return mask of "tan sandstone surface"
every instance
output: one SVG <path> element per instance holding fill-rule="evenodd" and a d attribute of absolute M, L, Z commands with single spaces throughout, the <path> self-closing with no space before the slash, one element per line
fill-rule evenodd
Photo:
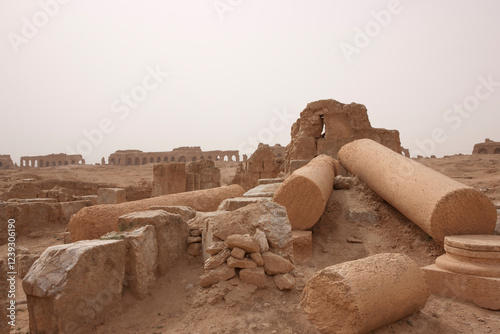
<path fill-rule="evenodd" d="M 131 294 L 124 295 L 120 311 L 98 328 L 96 333 L 282 333 L 290 334 L 318 333 L 314 327 L 305 317 L 299 305 L 303 288 L 308 279 L 321 269 L 347 261 L 355 260 L 382 253 L 401 253 L 407 255 L 421 267 L 433 264 L 438 256 L 444 254 L 444 250 L 417 226 L 381 199 L 364 184 L 355 182 L 351 190 L 333 190 L 321 219 L 313 228 L 312 258 L 302 264 L 297 264 L 293 273 L 297 281 L 295 290 L 281 291 L 273 287 L 272 279 L 268 284 L 270 288 L 256 290 L 238 281 L 203 290 L 199 285 L 199 277 L 203 271 L 203 265 L 198 262 L 183 262 L 171 270 L 167 276 L 160 277 L 149 297 L 139 301 Z M 500 332 L 500 312 L 484 310 L 471 304 L 431 295 L 426 305 L 420 312 L 377 330 L 374 334 L 413 333 L 444 334 L 450 333 L 471 333 L 488 334 Z M 29 178 L 70 180 L 112 184 L 120 188 L 152 181 L 152 166 L 139 166 L 65 166 L 52 168 L 8 170 L 0 172 L 0 191 L 6 191 L 13 184 Z M 416 159 L 420 162 L 456 180 L 481 191 L 495 203 L 500 203 L 500 155 L 465 155 L 434 159 Z M 49 246 L 62 243 L 61 234 L 67 226 L 56 226 L 17 237 L 17 244 L 32 253 L 39 253 Z M 29 331 L 27 305 L 21 302 L 26 299 L 18 278 L 17 298 L 19 302 L 15 332 L 24 333 Z M 227 166 L 220 166 L 223 186 L 229 184 L 238 164 L 229 162 Z M 371 216 L 363 213 L 373 214 L 379 219 L 375 222 L 369 222 Z M 6 246 L 1 246 L 0 251 L 2 258 L 6 253 Z"/>

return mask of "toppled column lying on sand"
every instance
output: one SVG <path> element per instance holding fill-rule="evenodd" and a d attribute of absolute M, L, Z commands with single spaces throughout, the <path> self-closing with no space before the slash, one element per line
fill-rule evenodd
<path fill-rule="evenodd" d="M 434 170 L 401 155 L 369 139 L 362 139 L 350 143 L 342 147 L 339 153 L 340 163 L 351 173 L 357 176 L 379 195 L 417 225 L 435 240 L 438 244 L 443 245 L 445 236 L 454 235 L 477 234 L 492 234 L 495 227 L 497 213 L 493 204 L 486 195 L 470 187 L 456 181 Z"/>
<path fill-rule="evenodd" d="M 302 294 L 301 305 L 307 317 L 321 333 L 363 334 L 397 321 L 422 309 L 425 305 L 429 296 L 428 288 L 423 274 L 415 262 L 404 254 L 388 254 L 377 254 L 377 255 L 354 261 L 341 263 L 324 269 L 316 273 L 307 283 Z"/>
<path fill-rule="evenodd" d="M 221 202 L 228 198 L 239 197 L 243 195 L 244 189 L 238 185 L 233 185 L 229 186 L 183 193 L 160 196 L 137 201 L 132 201 L 114 205 L 100 205 L 88 207 L 81 210 L 73 216 L 68 224 L 68 228 L 73 242 L 81 240 L 96 239 L 109 232 L 118 231 L 118 218 L 123 215 L 136 212 L 149 210 L 150 206 L 188 206 L 197 211 L 216 211 Z"/>
<path fill-rule="evenodd" d="M 327 202 L 330 197 L 333 187 L 334 177 L 338 174 L 339 164 L 335 159 L 329 156 L 321 155 L 312 160 L 305 166 L 293 172 L 282 184 L 275 193 L 273 201 L 285 207 L 293 230 L 305 230 L 314 226 L 323 213 Z"/>

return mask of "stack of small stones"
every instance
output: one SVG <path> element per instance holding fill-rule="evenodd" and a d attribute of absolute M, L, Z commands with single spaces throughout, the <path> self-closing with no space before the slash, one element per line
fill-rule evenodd
<path fill-rule="evenodd" d="M 187 238 L 188 248 L 188 254 L 193 257 L 196 257 L 202 254 L 202 246 L 201 242 L 202 240 L 201 236 L 202 234 L 202 230 L 197 228 L 193 229 L 191 229 L 190 234 L 191 235 Z"/>
<path fill-rule="evenodd" d="M 295 279 L 290 273 L 294 268 L 292 262 L 270 251 L 268 242 L 264 232 L 257 229 L 254 236 L 238 234 L 229 235 L 226 240 L 215 242 L 205 250 L 212 256 L 205 261 L 204 267 L 205 272 L 200 279 L 200 285 L 203 287 L 209 287 L 221 281 L 228 280 L 238 275 L 242 282 L 252 284 L 260 288 L 265 288 L 267 285 L 267 275 L 272 276 L 277 287 L 281 290 L 289 290 L 295 288 Z"/>

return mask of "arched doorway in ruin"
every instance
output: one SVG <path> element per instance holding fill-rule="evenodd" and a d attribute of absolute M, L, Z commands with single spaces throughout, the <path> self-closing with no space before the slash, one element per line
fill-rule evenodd
<path fill-rule="evenodd" d="M 500 154 L 500 147 L 498 148 L 497 148 L 494 150 L 494 154 Z"/>
<path fill-rule="evenodd" d="M 485 148 L 481 148 L 478 152 L 478 154 L 487 154 L 487 150 Z"/>
<path fill-rule="evenodd" d="M 167 162 L 169 161 L 169 158 L 168 157 L 164 157 L 164 160 L 162 161 Z"/>
<path fill-rule="evenodd" d="M 154 163 L 155 159 L 154 161 L 154 157 L 151 157 L 149 162 L 152 163 Z"/>
<path fill-rule="evenodd" d="M 186 162 L 187 160 L 185 156 L 181 156 L 178 160 L 178 162 Z"/>
<path fill-rule="evenodd" d="M 49 167 L 50 165 L 49 161 L 48 160 L 45 164 L 45 167 Z"/>
<path fill-rule="evenodd" d="M 110 164 L 113 165 L 115 164 L 115 160 L 113 157 L 110 161 Z"/>
<path fill-rule="evenodd" d="M 229 159 L 227 155 L 225 156 L 224 157 L 224 161 L 227 161 L 225 162 L 229 161 Z"/>
<path fill-rule="evenodd" d="M 204 160 L 205 158 L 206 157 L 202 156 L 198 159 L 200 160 Z"/>
<path fill-rule="evenodd" d="M 236 156 L 234 154 L 231 158 L 231 162 L 232 161 L 236 162 L 237 160 Z"/>
<path fill-rule="evenodd" d="M 133 159 L 129 158 L 127 160 L 127 165 L 132 165 L 132 160 Z"/>

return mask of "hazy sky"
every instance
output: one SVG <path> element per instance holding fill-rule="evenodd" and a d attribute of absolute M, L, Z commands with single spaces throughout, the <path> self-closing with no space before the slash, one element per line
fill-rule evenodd
<path fill-rule="evenodd" d="M 145 151 L 167 151 L 179 146 L 200 146 L 204 149 L 240 149 L 240 153 L 252 153 L 256 147 L 254 140 L 285 145 L 290 141 L 290 127 L 309 101 L 332 98 L 344 103 L 358 102 L 367 107 L 372 126 L 400 130 L 402 144 L 413 153 L 442 155 L 471 152 L 474 143 L 481 142 L 487 137 L 500 142 L 500 0 L 373 1 L 345 0 L 288 1 L 202 0 L 189 1 L 153 0 L 146 1 L 120 0 L 1 0 L 0 5 L 0 154 L 11 154 L 15 163 L 23 155 L 81 152 L 90 164 L 120 149 L 139 149 Z"/>

